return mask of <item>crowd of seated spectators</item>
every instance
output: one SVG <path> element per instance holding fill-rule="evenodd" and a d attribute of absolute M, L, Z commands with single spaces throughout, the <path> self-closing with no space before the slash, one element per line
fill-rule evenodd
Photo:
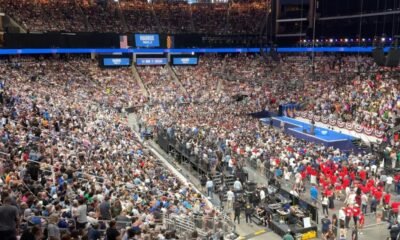
<path fill-rule="evenodd" d="M 127 31 L 138 32 L 186 33 L 231 34 L 257 34 L 264 19 L 269 5 L 268 1 L 239 2 L 230 4 L 226 3 L 203 3 L 189 4 L 185 2 L 174 2 L 152 3 L 141 0 L 122 0 L 118 2 L 109 1 L 99 2 L 84 0 L 59 0 L 55 1 L 39 0 L 35 2 L 24 0 L 20 1 L 0 0 L 0 8 L 2 9 L 24 27 L 31 32 L 61 31 L 76 32 L 96 31 L 101 32 L 117 32 L 121 33 Z"/>
<path fill-rule="evenodd" d="M 227 31 L 230 34 L 256 34 L 260 33 L 263 22 L 266 22 L 266 18 L 268 11 L 268 6 L 267 2 L 256 2 L 252 3 L 232 3 L 229 9 L 228 25 L 229 27 Z"/>
<path fill-rule="evenodd" d="M 153 4 L 155 14 L 158 16 L 158 20 L 161 28 L 160 31 L 164 33 L 192 33 L 194 32 L 191 15 L 191 7 L 188 3 L 184 2 L 176 2 L 174 3 L 167 3 Z"/>
<path fill-rule="evenodd" d="M 108 4 L 94 4 L 88 0 L 78 0 L 81 8 L 88 20 L 90 27 L 93 31 L 102 32 L 123 32 L 124 30 L 122 21 L 118 13 L 118 7 L 117 3 L 113 2 L 109 2 Z"/>
<path fill-rule="evenodd" d="M 207 33 L 214 34 L 223 33 L 226 31 L 227 17 L 227 11 L 229 7 L 227 4 L 199 4 L 191 5 L 192 11 L 192 16 L 195 32 L 200 33 Z"/>
<path fill-rule="evenodd" d="M 151 103 L 166 103 L 173 102 L 182 101 L 182 97 L 186 94 L 180 89 L 179 83 L 176 82 L 168 72 L 166 68 L 162 66 L 148 66 L 144 67 L 137 67 L 139 75 L 143 81 L 144 84 L 149 93 Z"/>
<path fill-rule="evenodd" d="M 198 102 L 203 102 L 208 101 L 212 99 L 218 98 L 218 91 L 217 93 L 218 82 L 223 80 L 223 66 L 221 57 L 204 55 L 199 58 L 200 63 L 198 65 L 190 67 L 184 66 L 174 66 L 174 69 L 178 77 L 182 83 L 187 92 L 188 96 Z"/>
<path fill-rule="evenodd" d="M 78 8 L 74 0 L 66 0 L 52 1 L 42 0 L 34 2 L 32 1 L 16 1 L 2 0 L 0 3 L 1 8 L 18 22 L 27 30 L 31 32 L 60 31 L 67 31 L 80 32 L 85 31 L 85 27 L 82 14 L 78 10 Z"/>
<path fill-rule="evenodd" d="M 316 66 L 315 71 L 324 77 L 313 78 L 312 59 L 309 55 L 291 56 L 283 56 L 278 64 L 266 64 L 267 68 L 275 67 L 265 77 L 257 74 L 263 68 L 264 58 L 251 55 L 238 55 L 240 56 L 222 58 L 214 57 L 202 57 L 198 67 L 175 67 L 177 74 L 190 94 L 192 103 L 188 105 L 177 101 L 170 105 L 156 104 L 140 110 L 139 115 L 143 122 L 147 123 L 150 119 L 157 122 L 157 133 L 163 134 L 183 144 L 190 156 L 194 156 L 207 163 L 209 174 L 212 175 L 227 168 L 232 174 L 253 163 L 261 174 L 287 182 L 291 182 L 291 193 L 302 197 L 307 186 L 314 185 L 322 195 L 329 198 L 329 208 L 334 209 L 335 201 L 341 201 L 347 206 L 354 207 L 361 206 L 361 197 L 366 200 L 366 206 L 372 205 L 371 212 L 379 211 L 393 202 L 391 195 L 400 191 L 399 174 L 388 174 L 380 167 L 381 159 L 367 151 L 357 153 L 344 151 L 297 139 L 268 124 L 263 124 L 258 120 L 246 115 L 251 112 L 267 109 L 276 111 L 279 104 L 308 100 L 309 104 L 304 106 L 306 110 L 310 110 L 318 116 L 319 112 L 309 105 L 316 105 L 332 93 L 343 102 L 352 95 L 351 89 L 357 91 L 353 84 L 357 81 L 367 86 L 360 88 L 358 98 L 364 97 L 362 101 L 370 104 L 378 100 L 373 96 L 378 93 L 387 111 L 398 119 L 399 103 L 398 81 L 393 78 L 397 71 L 385 71 L 386 78 L 376 78 L 378 71 L 384 70 L 374 65 L 369 56 L 331 56 L 319 55 L 314 59 Z M 388 139 L 380 139 L 388 144 L 384 151 L 385 157 L 395 167 L 399 167 L 400 155 L 400 142 L 398 133 Z M 206 70 L 217 72 L 221 69 L 228 69 L 230 65 L 232 73 L 241 76 L 241 79 L 228 84 L 223 80 L 223 87 L 217 87 L 219 80 Z M 300 85 L 276 87 L 274 83 L 282 80 L 287 86 L 292 77 L 304 83 Z M 249 95 L 239 101 L 232 94 L 232 89 L 241 92 L 247 88 Z M 193 88 L 202 93 L 209 92 L 204 99 Z M 362 105 L 356 107 L 356 113 L 364 109 Z M 192 84 L 196 78 L 200 82 L 197 86 Z M 386 129 L 392 129 L 393 123 L 387 124 Z M 254 93 L 256 88 L 261 88 L 262 92 Z M 229 78 L 227 73 L 220 78 Z M 370 211 L 365 207 L 364 214 Z M 315 203 L 320 200 L 314 199 Z"/>
<path fill-rule="evenodd" d="M 191 185 L 184 184 L 160 163 L 139 140 L 127 124 L 126 116 L 121 108 L 130 106 L 141 94 L 128 71 L 120 69 L 102 70 L 97 67 L 97 62 L 86 58 L 58 59 L 52 57 L 48 59 L 27 58 L 1 62 L 1 140 L 0 147 L 1 157 L 0 166 L 1 200 L 4 206 L 13 205 L 17 207 L 20 229 L 19 235 L 24 239 L 31 235 L 40 236 L 45 233 L 53 239 L 77 239 L 83 237 L 90 238 L 107 235 L 107 239 L 113 239 L 118 236 L 124 239 L 136 237 L 142 239 L 175 239 L 175 233 L 164 228 L 161 220 L 163 216 L 172 216 L 184 218 L 195 215 L 203 216 L 205 222 L 218 216 L 218 212 L 214 211 Z"/>
<path fill-rule="evenodd" d="M 148 33 L 153 33 L 158 31 L 157 22 L 155 18 L 152 13 L 152 5 L 144 1 L 136 1 L 124 0 L 120 2 L 121 8 L 123 12 L 126 24 L 129 30 L 133 32 Z"/>
<path fill-rule="evenodd" d="M 273 62 L 268 58 L 256 55 L 239 54 L 234 56 L 201 56 L 198 66 L 172 67 L 181 83 L 172 76 L 168 68 L 159 66 L 137 67 L 139 75 L 150 94 L 149 100 L 143 95 L 130 69 L 99 69 L 96 61 L 81 57 L 66 59 L 45 59 L 25 58 L 2 62 L 0 101 L 2 105 L 0 157 L 0 167 L 3 203 L 11 202 L 18 207 L 23 224 L 36 226 L 26 230 L 26 234 L 43 225 L 60 228 L 72 239 L 106 229 L 106 234 L 113 231 L 115 219 L 123 223 L 117 227 L 118 235 L 140 236 L 144 239 L 169 238 L 159 223 L 163 214 L 185 217 L 201 214 L 205 218 L 215 218 L 219 214 L 206 204 L 206 200 L 191 186 L 183 184 L 157 160 L 129 127 L 123 108 L 138 104 L 137 116 L 143 125 L 155 125 L 157 134 L 163 132 L 185 144 L 189 153 L 207 162 L 211 175 L 225 167 L 233 173 L 254 161 L 260 173 L 288 181 L 295 179 L 293 190 L 300 194 L 306 181 L 317 185 L 322 193 L 332 198 L 333 194 L 346 200 L 346 204 L 355 204 L 354 196 L 359 189 L 372 200 L 382 201 L 382 196 L 395 190 L 385 179 L 377 157 L 367 152 L 358 153 L 346 152 L 299 140 L 269 125 L 265 125 L 247 114 L 265 109 L 276 111 L 280 103 L 306 101 L 302 108 L 318 116 L 340 113 L 340 108 L 328 108 L 326 113 L 320 111 L 322 104 L 346 103 L 354 98 L 363 98 L 362 104 L 376 105 L 379 112 L 375 117 L 381 121 L 387 121 L 386 129 L 391 129 L 394 125 L 388 120 L 398 118 L 399 104 L 399 85 L 395 78 L 396 70 L 382 72 L 368 56 L 334 56 L 318 55 L 314 60 L 315 68 L 311 68 L 312 58 L 306 55 L 282 56 L 279 62 Z M 385 155 L 395 167 L 400 160 L 400 144 L 398 134 L 388 139 L 381 139 L 388 144 Z M 355 112 L 374 111 L 361 104 L 354 106 Z M 289 86 L 292 77 L 303 84 Z M 354 114 L 348 121 L 354 122 L 358 115 Z M 313 71 L 324 77 L 316 79 Z M 284 86 L 276 84 L 283 81 Z"/>

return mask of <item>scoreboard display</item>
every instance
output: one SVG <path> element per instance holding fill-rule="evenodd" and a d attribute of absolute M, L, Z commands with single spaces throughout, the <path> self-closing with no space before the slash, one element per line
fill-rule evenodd
<path fill-rule="evenodd" d="M 166 65 L 168 63 L 168 59 L 166 58 L 136 58 L 136 65 Z"/>
<path fill-rule="evenodd" d="M 172 59 L 172 64 L 175 65 L 197 65 L 198 63 L 198 56 L 190 55 L 186 56 L 173 56 Z"/>
<path fill-rule="evenodd" d="M 128 67 L 132 65 L 132 58 L 128 55 L 124 54 L 122 55 L 100 55 L 99 58 L 99 63 L 100 67 L 104 68 L 123 67 Z"/>
<path fill-rule="evenodd" d="M 136 34 L 134 35 L 135 43 L 136 47 L 146 47 L 144 48 L 160 47 L 160 39 L 158 34 Z"/>

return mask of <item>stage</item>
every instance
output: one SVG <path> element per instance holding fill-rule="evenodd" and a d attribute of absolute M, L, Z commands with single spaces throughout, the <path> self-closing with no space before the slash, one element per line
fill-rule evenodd
<path fill-rule="evenodd" d="M 306 122 L 287 117 L 273 117 L 269 119 L 262 119 L 261 121 L 265 124 L 271 124 L 272 119 L 272 125 L 281 129 L 284 125 L 284 131 L 289 134 L 297 138 L 305 140 L 309 142 L 313 142 L 323 144 L 328 147 L 333 147 L 338 148 L 342 150 L 351 150 L 355 147 L 351 141 L 357 139 L 352 136 L 341 133 L 337 131 L 332 130 L 315 126 L 314 131 L 314 135 L 310 134 L 311 124 L 310 122 Z"/>

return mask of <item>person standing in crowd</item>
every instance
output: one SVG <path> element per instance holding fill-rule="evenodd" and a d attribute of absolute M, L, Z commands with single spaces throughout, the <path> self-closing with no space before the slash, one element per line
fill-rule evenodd
<path fill-rule="evenodd" d="M 101 234 L 99 230 L 99 225 L 98 223 L 94 223 L 93 225 L 92 223 L 88 230 L 88 240 L 99 240 L 101 238 Z"/>
<path fill-rule="evenodd" d="M 265 193 L 265 192 L 263 188 L 261 188 L 260 191 L 259 195 L 260 197 L 260 203 L 262 203 L 262 205 L 265 201 L 265 196 L 266 198 Z"/>
<path fill-rule="evenodd" d="M 99 206 L 100 216 L 102 217 L 99 219 L 104 220 L 111 220 L 111 215 L 112 217 L 111 210 L 110 197 L 108 196 L 106 196 Z"/>
<path fill-rule="evenodd" d="M 76 220 L 77 221 L 76 226 L 77 229 L 85 229 L 88 222 L 87 215 L 87 206 L 84 198 L 81 198 L 77 201 L 79 201 L 79 205 L 77 209 L 77 213 Z"/>
<path fill-rule="evenodd" d="M 351 218 L 353 215 L 353 209 L 350 205 L 346 205 L 348 206 L 345 209 L 345 216 L 346 214 L 345 221 L 345 226 L 348 230 L 349 229 L 349 225 Z"/>
<path fill-rule="evenodd" d="M 398 237 L 400 233 L 400 226 L 397 220 L 396 220 L 394 224 L 390 224 L 388 228 L 389 230 L 391 240 L 398 240 Z"/>
<path fill-rule="evenodd" d="M 49 217 L 47 229 L 48 239 L 51 240 L 59 240 L 61 239 L 60 230 L 58 226 L 58 224 L 59 218 L 57 214 L 53 214 Z"/>
<path fill-rule="evenodd" d="M 336 238 L 336 236 L 334 232 L 333 233 L 333 229 L 330 228 L 323 236 L 324 238 L 324 240 L 335 240 Z"/>
<path fill-rule="evenodd" d="M 1 239 L 8 240 L 16 240 L 17 238 L 19 222 L 19 212 L 17 207 L 13 205 L 12 206 L 12 201 L 11 197 L 6 197 L 2 202 L 2 206 L 0 206 L 0 235 Z"/>
<path fill-rule="evenodd" d="M 370 211 L 371 213 L 375 213 L 377 212 L 378 200 L 374 197 L 373 197 L 370 204 Z"/>
<path fill-rule="evenodd" d="M 338 224 L 338 219 L 336 214 L 333 214 L 332 217 L 331 224 L 331 228 L 333 232 L 335 235 L 336 236 L 337 236 L 338 226 L 339 222 Z"/>
<path fill-rule="evenodd" d="M 26 229 L 22 234 L 20 238 L 20 240 L 39 240 L 43 239 L 43 232 L 40 226 L 39 226 L 36 225 L 31 228 Z M 6 237 L 5 239 L 7 239 Z"/>
<path fill-rule="evenodd" d="M 362 192 L 361 199 L 361 209 L 364 214 L 368 213 L 367 212 L 368 201 L 368 197 L 367 194 L 363 193 Z"/>
<path fill-rule="evenodd" d="M 339 211 L 339 225 L 341 229 L 345 228 L 345 224 L 346 214 L 345 207 L 342 207 Z"/>
<path fill-rule="evenodd" d="M 357 226 L 359 218 L 359 216 L 361 212 L 361 211 L 358 204 L 355 204 L 352 208 L 352 217 L 353 215 L 354 226 Z"/>
<path fill-rule="evenodd" d="M 200 182 L 202 189 L 202 191 L 206 191 L 206 188 L 207 178 L 205 174 L 204 173 L 201 177 Z"/>
<path fill-rule="evenodd" d="M 115 220 L 111 220 L 109 223 L 109 228 L 107 228 L 106 233 L 107 240 L 120 240 L 122 235 L 116 228 L 116 224 Z"/>
<path fill-rule="evenodd" d="M 235 197 L 233 192 L 231 188 L 230 187 L 227 193 L 227 208 L 228 210 L 232 210 L 233 208 L 233 204 L 235 200 L 234 197 Z"/>
<path fill-rule="evenodd" d="M 239 179 L 240 178 L 237 178 L 233 185 L 234 191 L 236 193 L 240 192 L 241 190 L 242 192 L 243 186 L 242 188 L 242 184 Z"/>
<path fill-rule="evenodd" d="M 290 229 L 289 231 L 288 229 L 288 232 L 283 236 L 283 240 L 294 240 L 293 234 L 292 236 Z"/>
<path fill-rule="evenodd" d="M 321 201 L 322 209 L 323 214 L 329 215 L 328 210 L 329 200 L 328 198 L 324 193 Z"/>
<path fill-rule="evenodd" d="M 322 219 L 321 218 L 322 227 L 321 231 L 324 236 L 329 230 L 331 225 L 331 220 L 330 220 L 328 215 L 324 215 L 326 216 Z"/>
<path fill-rule="evenodd" d="M 392 176 L 390 174 L 388 177 L 387 175 L 385 186 L 385 192 L 386 192 L 390 193 L 392 190 L 393 180 L 394 180 Z"/>
<path fill-rule="evenodd" d="M 245 213 L 246 219 L 246 223 L 251 223 L 251 216 L 253 212 L 253 208 L 251 204 L 249 203 L 251 202 L 247 202 L 245 206 Z"/>
<path fill-rule="evenodd" d="M 214 184 L 211 178 L 208 178 L 207 183 L 206 181 L 207 195 L 210 198 L 214 197 L 213 196 L 213 192 Z"/>
<path fill-rule="evenodd" d="M 313 204 L 315 205 L 317 204 L 318 194 L 318 190 L 314 184 L 313 184 L 311 188 L 310 189 L 310 196 Z"/>
<path fill-rule="evenodd" d="M 234 205 L 234 221 L 236 221 L 237 219 L 239 225 L 240 223 L 241 208 L 241 204 L 239 202 L 235 202 Z"/>

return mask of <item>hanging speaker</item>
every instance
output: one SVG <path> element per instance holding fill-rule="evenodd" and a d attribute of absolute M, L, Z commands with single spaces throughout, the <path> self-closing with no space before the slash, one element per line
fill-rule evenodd
<path fill-rule="evenodd" d="M 391 48 L 388 53 L 387 57 L 386 58 L 386 62 L 385 66 L 390 67 L 397 67 L 399 65 L 400 59 L 400 52 L 398 48 Z"/>
<path fill-rule="evenodd" d="M 391 48 L 388 53 L 387 56 L 385 56 L 383 48 L 379 47 L 380 48 L 375 48 L 372 52 L 373 57 L 376 63 L 380 66 L 392 67 L 396 67 L 399 65 L 400 61 L 400 50 L 397 48 Z"/>
<path fill-rule="evenodd" d="M 380 66 L 385 66 L 386 60 L 384 53 L 384 52 L 383 48 L 382 48 L 378 47 L 380 48 L 375 48 L 372 52 L 373 57 L 375 62 Z"/>

